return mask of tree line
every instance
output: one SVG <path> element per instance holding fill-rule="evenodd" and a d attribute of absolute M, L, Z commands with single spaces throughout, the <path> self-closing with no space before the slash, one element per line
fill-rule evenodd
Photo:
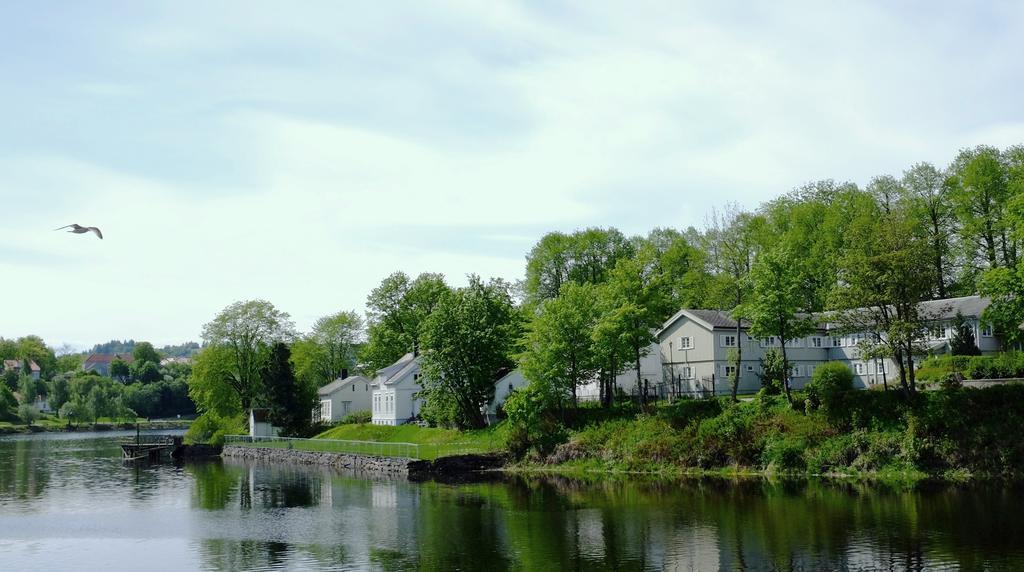
<path fill-rule="evenodd" d="M 493 396 L 493 383 L 501 372 L 518 365 L 532 384 L 508 406 L 557 409 L 573 404 L 578 387 L 597 379 L 603 404 L 612 403 L 615 377 L 633 367 L 641 384 L 639 364 L 660 325 L 681 307 L 725 310 L 754 336 L 780 339 L 777 369 L 783 382 L 788 376 L 787 341 L 806 335 L 827 317 L 844 333 L 867 333 L 859 348 L 865 358 L 891 358 L 897 365 L 900 388 L 909 394 L 916 391 L 914 359 L 924 353 L 929 316 L 920 310 L 920 301 L 981 293 L 994 299 L 984 317 L 1007 345 L 1022 342 L 1024 275 L 1019 255 L 1024 221 L 1024 145 L 1001 149 L 983 146 L 962 150 L 946 168 L 918 162 L 899 175 L 876 176 L 865 186 L 831 180 L 813 181 L 750 210 L 731 203 L 711 213 L 702 228 L 655 229 L 644 236 L 627 236 L 613 227 L 546 233 L 527 254 L 524 279 L 515 283 L 470 276 L 467 287 L 451 288 L 440 274 L 424 273 L 412 278 L 401 271 L 388 276 L 368 296 L 365 322 L 354 312 L 343 312 L 343 328 L 332 333 L 325 322 L 308 335 L 298 335 L 288 318 L 268 304 L 252 316 L 266 319 L 265 327 L 238 334 L 248 341 L 240 346 L 216 326 L 204 330 L 204 350 L 193 396 L 202 409 L 239 412 L 264 396 L 259 374 L 276 342 L 289 345 L 291 366 L 307 396 L 345 367 L 362 366 L 369 375 L 416 348 L 423 355 L 424 418 L 442 424 L 471 428 L 483 424 L 482 409 Z M 231 391 L 222 393 L 200 382 L 215 378 Z M 730 381 L 734 396 L 741 368 L 735 366 Z M 741 346 L 729 356 L 739 365 Z M 214 368 L 214 354 L 227 356 Z M 215 406 L 230 397 L 231 407 Z"/>

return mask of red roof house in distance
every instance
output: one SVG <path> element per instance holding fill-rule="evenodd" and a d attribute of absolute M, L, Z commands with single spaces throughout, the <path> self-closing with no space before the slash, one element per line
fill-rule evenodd
<path fill-rule="evenodd" d="M 134 361 L 134 357 L 130 354 L 103 354 L 93 353 L 88 356 L 83 363 L 82 368 L 85 372 L 93 371 L 102 376 L 109 376 L 111 363 L 115 360 L 120 360 L 130 364 Z"/>
<path fill-rule="evenodd" d="M 2 371 L 13 371 L 19 374 L 21 373 L 23 361 L 19 360 L 4 360 Z M 33 360 L 29 360 L 28 363 L 29 373 L 34 380 L 39 380 L 40 376 L 41 370 L 37 363 Z"/>

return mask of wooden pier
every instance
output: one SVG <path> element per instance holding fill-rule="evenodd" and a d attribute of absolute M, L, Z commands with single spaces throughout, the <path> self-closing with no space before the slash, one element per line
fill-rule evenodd
<path fill-rule="evenodd" d="M 137 433 L 136 437 L 124 440 L 121 444 L 124 460 L 145 460 L 156 461 L 166 458 L 171 458 L 174 452 L 182 446 L 183 437 L 168 435 L 143 435 Z"/>

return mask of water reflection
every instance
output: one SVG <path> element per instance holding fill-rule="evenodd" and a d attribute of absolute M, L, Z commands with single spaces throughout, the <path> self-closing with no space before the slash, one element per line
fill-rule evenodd
<path fill-rule="evenodd" d="M 612 482 L 584 483 L 568 479 L 511 478 L 500 482 L 453 485 L 371 477 L 300 466 L 215 461 L 195 464 L 135 466 L 122 463 L 114 439 L 0 440 L 0 556 L 7 569 L 31 569 L 46 552 L 46 568 L 118 568 L 118 561 L 102 560 L 103 546 L 121 540 L 125 549 L 149 554 L 158 569 L 275 570 L 310 569 L 339 570 L 793 570 L 844 569 L 979 570 L 1024 569 L 1024 530 L 1016 517 L 1024 506 L 1021 490 L 1004 486 L 940 487 L 900 490 L 857 484 L 691 481 L 670 483 Z"/>

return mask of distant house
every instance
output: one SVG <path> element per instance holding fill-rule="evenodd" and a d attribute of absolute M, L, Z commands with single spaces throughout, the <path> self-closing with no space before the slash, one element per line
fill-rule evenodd
<path fill-rule="evenodd" d="M 373 386 L 370 380 L 362 376 L 356 376 L 348 377 L 347 371 L 343 371 L 342 376 L 318 390 L 319 406 L 313 410 L 313 421 L 328 423 L 339 421 L 351 413 L 359 411 L 370 411 L 373 391 Z"/>
<path fill-rule="evenodd" d="M 159 365 L 164 366 L 175 364 L 191 365 L 193 363 L 193 359 L 190 357 L 167 357 L 162 359 L 161 358 Z"/>
<path fill-rule="evenodd" d="M 401 425 L 418 416 L 422 406 L 422 399 L 417 396 L 422 389 L 419 382 L 421 362 L 421 357 L 415 351 L 404 355 L 393 364 L 378 371 L 372 383 L 372 423 L 378 425 Z"/>
<path fill-rule="evenodd" d="M 21 360 L 3 360 L 3 371 L 12 371 L 20 375 L 22 373 L 23 363 Z M 33 380 L 39 380 L 40 378 L 41 370 L 37 363 L 33 360 L 28 360 L 28 364 L 29 372 Z"/>
<path fill-rule="evenodd" d="M 110 369 L 111 365 L 114 360 L 120 360 L 130 364 L 134 361 L 134 357 L 130 354 L 104 354 L 92 353 L 84 361 L 82 365 L 82 370 L 86 372 L 93 371 L 102 376 L 110 376 Z"/>

